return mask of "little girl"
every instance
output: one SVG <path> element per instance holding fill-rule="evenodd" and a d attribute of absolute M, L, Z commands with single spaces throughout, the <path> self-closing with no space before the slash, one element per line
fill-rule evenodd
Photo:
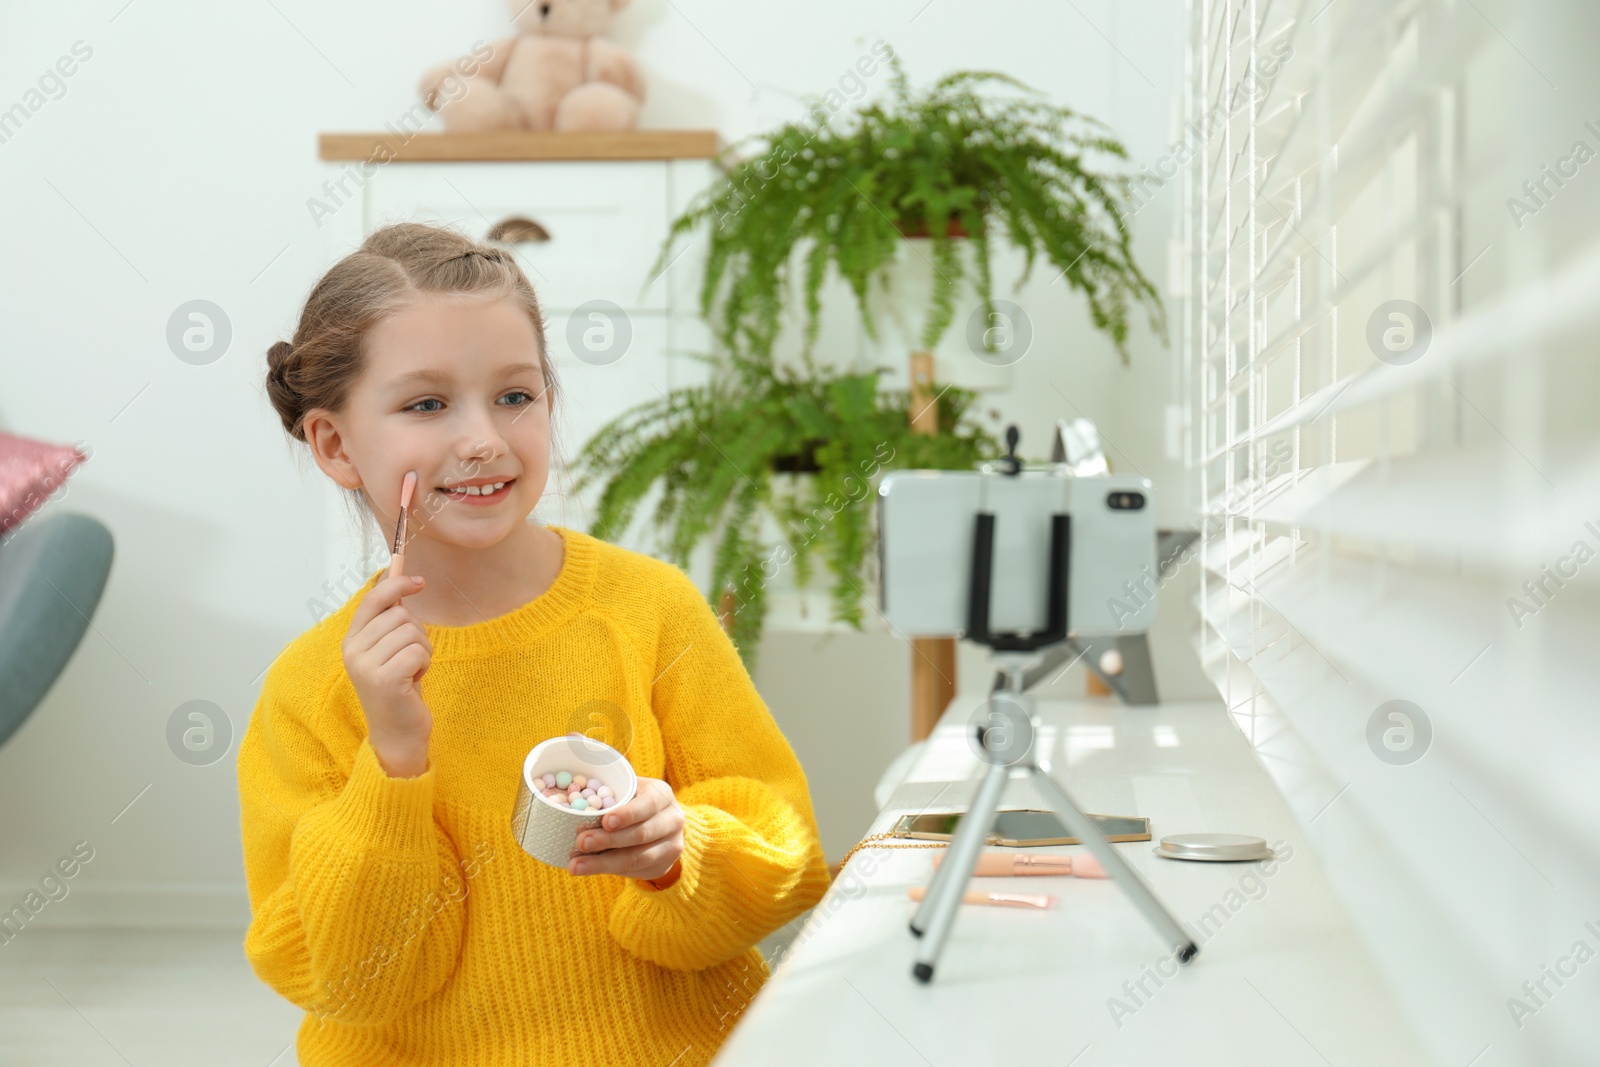
<path fill-rule="evenodd" d="M 804 773 L 707 602 L 680 568 L 567 528 L 529 522 L 551 469 L 551 417 L 559 394 L 536 294 L 510 254 L 443 228 L 403 223 L 378 230 L 314 285 L 292 341 L 269 350 L 268 393 L 288 433 L 389 532 L 396 528 L 405 473 L 419 476 L 408 511 L 405 577 L 380 569 L 337 611 L 288 644 L 269 669 L 238 754 L 244 860 L 253 917 L 243 947 L 258 977 L 306 1011 L 296 1046 L 303 1067 L 568 1064 L 679 1067 L 708 1063 L 769 971 L 755 943 L 817 903 L 829 881 Z M 584 833 L 566 870 L 531 859 L 514 840 L 510 823 L 525 754 L 540 741 L 578 730 L 624 752 L 640 781 L 634 799 L 603 811 L 601 827 Z"/>

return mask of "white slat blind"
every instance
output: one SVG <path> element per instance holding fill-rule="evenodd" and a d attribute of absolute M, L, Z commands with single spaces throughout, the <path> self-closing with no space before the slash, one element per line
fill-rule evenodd
<path fill-rule="evenodd" d="M 1198 652 L 1233 716 L 1284 790 L 1433 1063 L 1490 1065 L 1600 1062 L 1600 592 L 1600 190 L 1600 74 L 1589 52 L 1600 39 L 1600 4 L 1465 0 L 1190 0 L 1185 89 L 1185 287 L 1181 367 L 1190 499 L 1201 531 Z"/>

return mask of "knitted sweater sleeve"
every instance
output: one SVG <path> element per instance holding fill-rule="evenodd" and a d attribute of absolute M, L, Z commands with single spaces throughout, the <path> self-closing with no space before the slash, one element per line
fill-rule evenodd
<path fill-rule="evenodd" d="M 329 730 L 318 731 L 331 693 L 302 672 L 280 667 L 282 659 L 269 672 L 238 753 L 244 864 L 252 915 L 243 947 L 255 974 L 283 996 L 312 1014 L 354 1025 L 386 1023 L 439 990 L 455 969 L 463 934 L 466 890 L 454 847 L 433 816 L 434 770 L 409 779 L 388 777 L 363 733 L 351 760 L 337 761 L 329 751 Z M 348 752 L 349 731 L 335 748 Z"/>
<path fill-rule="evenodd" d="M 689 576 L 675 569 L 668 576 L 669 595 L 657 649 L 652 700 L 667 756 L 664 774 L 685 816 L 684 850 L 679 879 L 660 891 L 637 879 L 628 879 L 611 912 L 610 933 L 631 953 L 663 967 L 695 971 L 732 959 L 815 904 L 825 893 L 829 877 L 803 768 L 759 695 L 733 644 Z"/>

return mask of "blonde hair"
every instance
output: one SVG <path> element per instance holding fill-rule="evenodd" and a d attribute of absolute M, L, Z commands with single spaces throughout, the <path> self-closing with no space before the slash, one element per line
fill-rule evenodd
<path fill-rule="evenodd" d="M 471 294 L 512 299 L 525 310 L 535 330 L 546 388 L 546 401 L 553 416 L 560 394 L 555 369 L 548 357 L 544 320 L 535 291 L 509 250 L 444 227 L 406 221 L 373 231 L 356 251 L 342 258 L 317 281 L 307 298 L 292 340 L 275 342 L 267 351 L 266 394 L 291 438 L 307 443 L 303 419 L 313 409 L 343 412 L 352 388 L 366 366 L 366 338 L 378 323 L 415 302 L 423 294 Z M 366 496 L 356 489 L 353 494 L 366 505 Z"/>

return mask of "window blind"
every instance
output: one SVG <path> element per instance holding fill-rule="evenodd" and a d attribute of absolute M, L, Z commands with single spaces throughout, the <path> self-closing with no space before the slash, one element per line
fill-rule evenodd
<path fill-rule="evenodd" d="M 1189 0 L 1181 133 L 1183 293 L 1178 367 L 1189 503 L 1200 531 L 1197 652 L 1235 721 L 1279 784 L 1428 1054 L 1438 1064 L 1579 1063 L 1600 1057 L 1600 569 L 1600 372 L 1594 354 L 1600 295 L 1600 78 L 1587 51 L 1600 39 L 1597 5 L 1469 0 Z"/>

